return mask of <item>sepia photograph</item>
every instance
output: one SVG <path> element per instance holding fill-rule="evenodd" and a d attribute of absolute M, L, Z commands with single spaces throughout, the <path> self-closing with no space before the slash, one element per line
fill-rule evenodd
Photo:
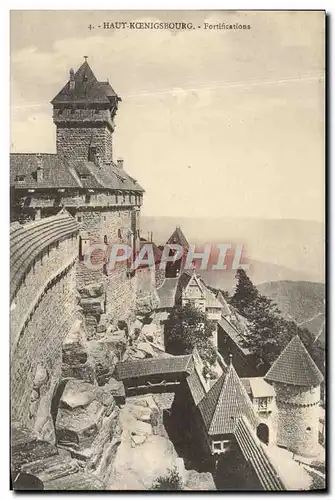
<path fill-rule="evenodd" d="M 232 492 L 327 491 L 326 424 L 327 404 L 325 246 L 325 120 L 326 14 L 324 10 L 11 10 L 10 15 L 10 428 L 10 489 L 16 491 L 228 491 Z"/>

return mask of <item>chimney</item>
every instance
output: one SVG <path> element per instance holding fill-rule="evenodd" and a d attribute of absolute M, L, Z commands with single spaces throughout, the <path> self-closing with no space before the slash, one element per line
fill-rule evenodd
<path fill-rule="evenodd" d="M 74 73 L 74 71 L 72 67 L 70 70 L 70 80 L 69 87 L 70 85 L 70 90 L 74 90 L 75 86 Z"/>
<path fill-rule="evenodd" d="M 119 158 L 118 160 L 117 158 L 117 165 L 120 169 L 124 169 L 123 168 L 124 161 L 123 158 Z"/>
<path fill-rule="evenodd" d="M 98 153 L 96 153 L 94 159 L 94 161 L 97 166 L 97 167 L 101 168 L 102 166 L 102 159 L 100 154 Z"/>
<path fill-rule="evenodd" d="M 36 155 L 37 166 L 36 173 L 36 179 L 38 183 L 42 181 L 43 179 L 43 161 L 42 156 L 40 153 Z"/>
<path fill-rule="evenodd" d="M 210 389 L 210 374 L 207 372 L 205 376 L 205 379 L 207 391 L 211 390 Z"/>

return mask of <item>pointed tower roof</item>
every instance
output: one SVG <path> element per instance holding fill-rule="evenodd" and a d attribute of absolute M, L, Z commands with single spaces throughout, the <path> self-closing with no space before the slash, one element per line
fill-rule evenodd
<path fill-rule="evenodd" d="M 244 415 L 254 429 L 258 424 L 258 418 L 246 391 L 232 364 L 230 364 L 227 373 L 222 375 L 200 402 L 198 407 L 209 435 L 213 435 L 230 434 L 234 432 L 239 419 Z"/>
<path fill-rule="evenodd" d="M 178 244 L 187 249 L 189 248 L 189 244 L 185 236 L 180 227 L 178 225 L 170 237 L 167 241 L 167 244 Z"/>
<path fill-rule="evenodd" d="M 86 60 L 85 60 L 75 74 L 72 69 L 70 73 L 70 79 L 62 89 L 51 102 L 52 104 L 69 103 L 101 103 L 110 104 L 112 98 L 113 99 L 121 100 L 114 91 L 108 82 L 98 82 L 98 81 Z"/>
<path fill-rule="evenodd" d="M 273 364 L 267 373 L 264 378 L 268 381 L 279 382 L 285 384 L 301 386 L 312 386 L 319 385 L 323 380 L 323 376 L 303 344 L 299 336 L 295 335 Z"/>

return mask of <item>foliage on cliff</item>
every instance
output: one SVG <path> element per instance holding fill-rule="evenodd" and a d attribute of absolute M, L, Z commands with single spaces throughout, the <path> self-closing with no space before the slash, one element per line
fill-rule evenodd
<path fill-rule="evenodd" d="M 176 468 L 169 470 L 165 476 L 161 476 L 155 479 L 154 483 L 150 489 L 153 490 L 169 491 L 170 490 L 183 490 L 182 480 L 177 469 Z"/>
<path fill-rule="evenodd" d="M 244 346 L 249 348 L 251 352 L 255 355 L 260 370 L 266 372 L 269 367 L 287 345 L 293 336 L 299 335 L 302 341 L 321 371 L 324 371 L 324 350 L 321 345 L 306 328 L 299 327 L 294 321 L 288 320 L 282 317 L 279 310 L 273 301 L 261 294 L 249 278 L 244 270 L 240 269 L 237 272 L 237 283 L 234 294 L 230 300 L 230 304 L 247 320 L 248 328 L 244 335 Z"/>

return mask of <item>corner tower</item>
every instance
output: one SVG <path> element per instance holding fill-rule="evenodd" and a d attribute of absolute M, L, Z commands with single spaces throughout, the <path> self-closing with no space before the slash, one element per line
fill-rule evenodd
<path fill-rule="evenodd" d="M 278 421 L 277 444 L 286 448 L 292 452 L 304 456 L 313 456 L 318 454 L 318 445 L 320 390 L 320 385 L 323 380 L 323 376 L 312 359 L 297 334 L 290 342 L 274 363 L 264 378 L 273 386 L 276 394 L 276 402 L 278 410 Z"/>
<path fill-rule="evenodd" d="M 99 82 L 93 73 L 85 56 L 85 60 L 76 73 L 71 68 L 68 82 L 51 102 L 53 106 L 53 120 L 57 128 L 56 139 L 57 154 L 69 160 L 92 161 L 100 160 L 105 163 L 111 163 L 113 159 L 113 152 L 112 135 L 115 127 L 114 120 L 118 107 L 118 102 L 122 100 L 115 92 L 108 81 L 104 82 Z"/>

